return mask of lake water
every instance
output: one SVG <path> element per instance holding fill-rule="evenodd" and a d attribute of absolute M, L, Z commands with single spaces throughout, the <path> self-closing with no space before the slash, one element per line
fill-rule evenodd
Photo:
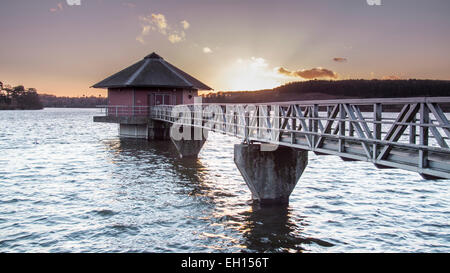
<path fill-rule="evenodd" d="M 0 252 L 331 252 L 450 252 L 450 209 L 449 180 L 425 181 L 417 174 L 401 170 L 378 170 L 372 164 L 364 162 L 343 162 L 339 157 L 310 155 L 309 164 L 290 198 L 290 206 L 283 208 L 260 208 L 251 204 L 250 193 L 233 161 L 233 145 L 240 141 L 232 137 L 211 133 L 197 161 L 181 160 L 171 142 L 153 142 L 118 139 L 117 125 L 93 123 L 92 117 L 100 112 L 94 109 L 47 109 L 40 111 L 0 111 Z"/>

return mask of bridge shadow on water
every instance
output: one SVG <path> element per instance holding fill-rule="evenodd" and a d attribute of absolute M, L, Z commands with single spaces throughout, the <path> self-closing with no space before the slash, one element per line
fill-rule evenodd
<path fill-rule="evenodd" d="M 252 204 L 251 210 L 242 213 L 244 221 L 240 229 L 243 234 L 243 244 L 245 247 L 244 252 L 255 252 L 259 253 L 266 252 L 305 252 L 305 245 L 316 244 L 325 247 L 331 247 L 334 245 L 322 240 L 304 236 L 303 233 L 304 228 L 307 224 L 304 218 L 293 215 L 293 209 L 288 206 L 261 206 L 258 204 Z"/>

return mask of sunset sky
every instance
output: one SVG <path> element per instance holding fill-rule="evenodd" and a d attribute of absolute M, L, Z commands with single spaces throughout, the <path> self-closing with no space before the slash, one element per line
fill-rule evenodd
<path fill-rule="evenodd" d="M 93 89 L 89 87 L 110 75 L 138 61 L 151 52 L 156 52 L 169 62 L 197 78 L 217 91 L 228 90 L 252 90 L 274 87 L 287 82 L 317 78 L 332 79 L 365 78 L 392 79 L 400 78 L 439 79 L 450 80 L 450 0 L 381 0 L 382 6 L 369 6 L 366 0 L 280 0 L 276 1 L 254 0 L 157 0 L 81 0 L 81 6 L 69 6 L 66 0 L 6 0 L 0 2 L 0 81 L 6 84 L 38 88 L 39 93 L 76 96 L 105 94 L 104 90 Z"/>

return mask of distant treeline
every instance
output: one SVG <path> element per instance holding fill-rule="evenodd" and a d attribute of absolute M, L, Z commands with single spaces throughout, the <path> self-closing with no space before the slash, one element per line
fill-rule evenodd
<path fill-rule="evenodd" d="M 81 97 L 58 97 L 54 95 L 42 94 L 38 94 L 37 90 L 33 88 L 29 88 L 27 89 L 22 85 L 14 87 L 7 85 L 4 86 L 0 81 L 0 110 L 37 110 L 45 108 L 43 107 L 62 108 L 94 108 L 98 105 L 103 105 L 107 104 L 107 98 L 91 96 L 89 97 L 85 96 Z"/>
<path fill-rule="evenodd" d="M 255 103 L 310 100 L 340 99 L 355 98 L 380 98 L 409 97 L 450 96 L 450 81 L 430 80 L 418 80 L 413 79 L 409 80 L 352 80 L 330 81 L 323 81 L 315 80 L 303 82 L 294 82 L 272 89 L 248 92 L 248 91 L 210 93 L 203 96 L 203 101 L 207 103 Z"/>
<path fill-rule="evenodd" d="M 38 110 L 43 108 L 42 104 L 37 93 L 36 89 L 32 88 L 27 89 L 23 86 L 10 87 L 8 86 L 3 89 L 3 84 L 0 83 L 0 110 Z"/>
<path fill-rule="evenodd" d="M 39 96 L 44 106 L 44 107 L 59 108 L 94 108 L 98 105 L 107 105 L 107 98 L 91 96 L 89 97 L 84 96 L 82 97 L 58 97 L 54 95 L 42 94 Z"/>

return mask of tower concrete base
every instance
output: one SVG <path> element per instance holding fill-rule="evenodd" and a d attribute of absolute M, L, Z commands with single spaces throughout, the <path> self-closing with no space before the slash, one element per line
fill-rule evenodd
<path fill-rule="evenodd" d="M 136 124 L 138 125 L 132 124 L 120 124 L 119 127 L 119 136 L 122 138 L 130 138 L 143 139 L 147 139 L 148 135 L 147 134 L 147 125 L 142 125 Z"/>
<path fill-rule="evenodd" d="M 150 140 L 170 140 L 170 124 L 164 122 L 151 120 L 146 124 L 141 124 L 119 123 L 119 136 L 125 138 L 147 139 Z"/>

